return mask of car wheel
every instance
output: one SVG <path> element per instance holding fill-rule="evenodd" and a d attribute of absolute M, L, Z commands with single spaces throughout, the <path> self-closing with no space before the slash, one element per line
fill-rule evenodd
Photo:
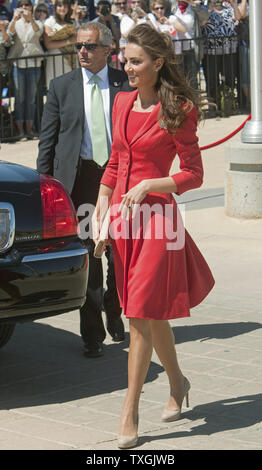
<path fill-rule="evenodd" d="M 0 348 L 7 344 L 11 337 L 13 333 L 15 327 L 15 323 L 9 323 L 5 324 L 0 324 Z"/>

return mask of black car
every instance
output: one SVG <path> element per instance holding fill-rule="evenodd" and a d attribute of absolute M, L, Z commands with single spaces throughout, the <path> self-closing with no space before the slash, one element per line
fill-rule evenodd
<path fill-rule="evenodd" d="M 83 241 L 78 237 L 77 218 L 71 199 L 61 183 L 50 176 L 40 175 L 37 171 L 21 165 L 0 161 L 0 347 L 6 344 L 13 332 L 16 323 L 60 314 L 80 308 L 84 304 L 88 277 L 88 253 Z"/>

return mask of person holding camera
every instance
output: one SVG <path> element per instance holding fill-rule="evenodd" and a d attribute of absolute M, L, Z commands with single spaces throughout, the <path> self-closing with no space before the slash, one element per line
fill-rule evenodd
<path fill-rule="evenodd" d="M 121 20 L 120 25 L 121 36 L 125 38 L 126 38 L 128 34 L 134 26 L 148 21 L 146 9 L 146 4 L 145 0 L 131 0 L 129 7 L 128 9 L 127 7 L 127 13 L 123 16 Z"/>
<path fill-rule="evenodd" d="M 126 74 L 107 65 L 108 58 L 112 41 L 112 33 L 103 23 L 93 21 L 84 24 L 78 29 L 76 46 L 80 67 L 73 71 L 51 81 L 46 103 L 44 109 L 41 128 L 37 168 L 40 173 L 50 174 L 62 182 L 71 196 L 76 209 L 85 204 L 95 204 L 97 198 L 100 181 L 105 169 L 111 149 L 112 115 L 112 107 L 117 92 L 129 90 Z M 80 331 L 83 339 L 85 356 L 93 358 L 103 355 L 103 348 L 102 344 L 106 336 L 102 315 L 102 308 L 106 315 L 106 327 L 114 342 L 123 341 L 125 336 L 120 307 L 115 284 L 113 256 L 111 249 L 107 250 L 106 255 L 108 261 L 106 282 L 107 288 L 103 294 L 103 272 L 101 259 L 93 257 L 94 243 L 90 236 L 85 241 L 89 254 L 89 278 L 85 305 L 80 309 Z M 98 145 L 97 137 L 102 131 L 102 150 Z"/>
<path fill-rule="evenodd" d="M 33 12 L 33 6 L 31 0 L 19 0 L 18 7 L 15 11 L 12 19 L 7 30 L 9 35 L 13 38 L 14 43 L 8 54 L 8 58 L 20 58 L 15 60 L 13 68 L 13 74 L 15 97 L 15 116 L 18 133 L 18 139 L 21 141 L 37 138 L 33 131 L 33 125 L 36 109 L 36 99 L 37 89 L 41 75 L 41 65 L 42 57 L 33 58 L 32 56 L 42 56 L 44 52 L 40 42 L 43 31 L 43 24 L 39 21 L 34 19 Z"/>
<path fill-rule="evenodd" d="M 44 44 L 47 50 L 47 55 L 53 55 L 47 58 L 46 63 L 46 84 L 48 90 L 49 84 L 52 79 L 70 71 L 76 67 L 75 61 L 74 46 L 76 40 L 75 29 L 75 25 L 71 17 L 72 12 L 70 0 L 55 0 L 54 11 L 54 15 L 49 17 L 45 22 L 44 27 Z M 62 55 L 63 52 L 68 52 L 68 55 Z"/>
<path fill-rule="evenodd" d="M 111 5 L 109 1 L 105 0 L 100 0 L 97 4 L 96 12 L 98 16 L 94 20 L 106 25 L 111 31 L 116 44 L 118 50 L 118 46 L 121 34 L 120 33 L 120 21 L 118 17 L 118 16 L 111 14 Z"/>
<path fill-rule="evenodd" d="M 72 7 L 72 13 L 71 18 L 75 23 L 77 28 L 78 28 L 83 24 L 89 21 L 89 15 L 88 8 L 86 4 L 85 0 L 77 0 L 72 4 L 71 9 Z"/>

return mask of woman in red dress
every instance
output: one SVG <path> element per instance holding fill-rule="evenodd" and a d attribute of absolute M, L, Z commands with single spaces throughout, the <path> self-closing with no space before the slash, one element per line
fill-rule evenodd
<path fill-rule="evenodd" d="M 96 240 L 105 208 L 101 201 L 107 200 L 110 205 L 110 237 L 113 249 L 118 292 L 123 312 L 130 321 L 130 343 L 128 361 L 128 389 L 121 416 L 118 443 L 119 448 L 133 447 L 138 441 L 138 411 L 140 394 L 146 377 L 154 348 L 168 376 L 170 387 L 170 396 L 163 413 L 162 420 L 171 421 L 180 419 L 182 403 L 190 388 L 190 383 L 183 375 L 178 364 L 173 335 L 168 319 L 190 316 L 190 308 L 200 303 L 213 287 L 214 279 L 206 262 L 184 227 L 172 193 L 179 195 L 202 184 L 203 170 L 196 132 L 199 108 L 197 95 L 187 84 L 176 65 L 171 39 L 164 33 L 160 33 L 147 24 L 141 24 L 131 30 L 125 52 L 125 70 L 128 75 L 129 83 L 136 90 L 129 93 L 119 93 L 115 99 L 113 111 L 113 140 L 111 157 L 101 181 L 97 205 L 93 218 L 93 228 Z M 176 153 L 180 160 L 180 172 L 170 176 L 169 172 Z"/>

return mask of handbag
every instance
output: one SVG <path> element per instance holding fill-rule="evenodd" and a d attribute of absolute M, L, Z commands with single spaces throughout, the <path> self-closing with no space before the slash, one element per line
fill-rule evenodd
<path fill-rule="evenodd" d="M 110 216 L 110 208 L 108 208 L 103 220 L 98 240 L 97 241 L 94 249 L 94 253 L 93 253 L 95 258 L 101 258 L 104 252 L 105 248 L 105 242 L 108 238 L 109 234 Z"/>

